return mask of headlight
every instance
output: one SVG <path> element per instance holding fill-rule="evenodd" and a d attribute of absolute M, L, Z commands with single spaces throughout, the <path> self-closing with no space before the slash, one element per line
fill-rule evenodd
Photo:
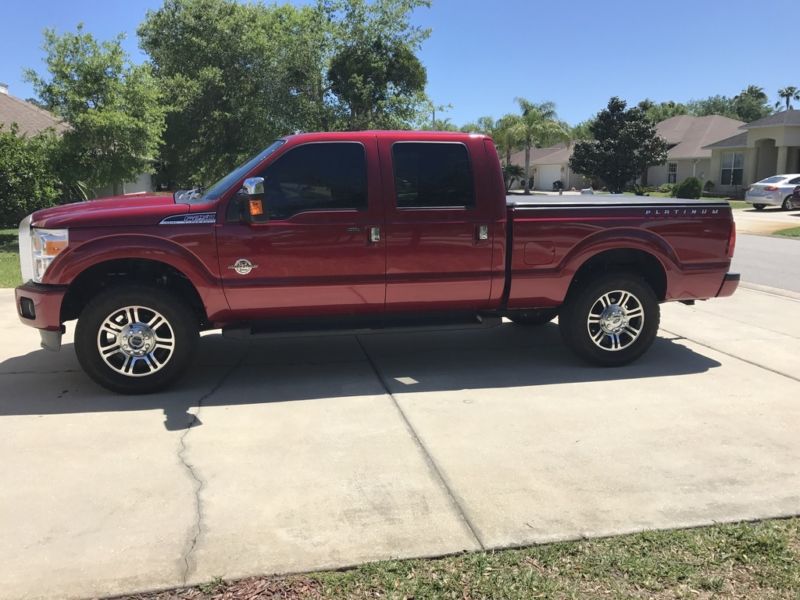
<path fill-rule="evenodd" d="M 41 283 L 46 271 L 56 256 L 68 246 L 68 230 L 64 229 L 45 229 L 31 228 L 31 234 L 32 278 L 34 282 Z"/>

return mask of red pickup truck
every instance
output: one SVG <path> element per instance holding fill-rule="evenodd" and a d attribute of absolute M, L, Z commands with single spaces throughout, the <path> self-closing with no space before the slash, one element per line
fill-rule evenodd
<path fill-rule="evenodd" d="M 623 365 L 639 357 L 653 343 L 659 324 L 659 303 L 731 296 L 738 284 L 738 275 L 728 273 L 736 232 L 728 202 L 620 196 L 536 196 L 507 198 L 495 145 L 487 136 L 454 133 L 380 132 L 297 134 L 279 140 L 208 188 L 176 192 L 174 196 L 132 195 L 66 205 L 39 211 L 21 221 L 19 236 L 23 283 L 15 292 L 21 321 L 40 330 L 43 348 L 59 349 L 65 322 L 76 319 L 75 350 L 85 372 L 100 385 L 120 393 L 150 393 L 171 383 L 188 368 L 201 330 L 220 328 L 228 335 L 291 335 L 383 330 L 400 327 L 490 327 L 509 319 L 518 324 L 540 324 L 557 317 L 564 342 L 584 359 L 603 366 Z"/>

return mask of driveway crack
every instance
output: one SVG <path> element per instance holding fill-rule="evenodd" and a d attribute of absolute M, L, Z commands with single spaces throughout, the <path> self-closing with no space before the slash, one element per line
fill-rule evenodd
<path fill-rule="evenodd" d="M 391 390 L 382 372 L 357 334 L 355 338 L 369 364 L 385 392 L 392 401 L 413 441 L 419 450 L 431 474 L 441 487 L 455 512 L 458 516 L 469 535 L 482 551 L 487 548 L 479 536 L 477 528 L 468 515 L 462 502 L 452 488 L 444 474 L 425 445 Z"/>
<path fill-rule="evenodd" d="M 204 524 L 203 519 L 204 515 L 202 493 L 207 484 L 199 474 L 197 467 L 188 460 L 187 456 L 188 448 L 186 444 L 186 439 L 193 428 L 201 423 L 199 419 L 199 414 L 204 402 L 216 393 L 229 378 L 241 365 L 247 353 L 246 348 L 237 361 L 225 371 L 215 385 L 198 399 L 196 405 L 197 409 L 196 413 L 191 414 L 186 426 L 179 439 L 179 449 L 177 455 L 178 459 L 193 482 L 194 494 L 195 520 L 190 532 L 182 558 L 184 564 L 181 583 L 185 586 L 190 575 L 194 572 L 196 565 L 193 559 L 193 555 L 203 532 Z"/>

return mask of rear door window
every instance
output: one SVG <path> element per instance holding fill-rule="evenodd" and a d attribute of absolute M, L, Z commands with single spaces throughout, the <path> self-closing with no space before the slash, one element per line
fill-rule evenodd
<path fill-rule="evenodd" d="M 475 198 L 473 180 L 468 150 L 462 143 L 415 142 L 398 142 L 393 145 L 392 152 L 397 208 L 471 208 L 475 206 Z"/>

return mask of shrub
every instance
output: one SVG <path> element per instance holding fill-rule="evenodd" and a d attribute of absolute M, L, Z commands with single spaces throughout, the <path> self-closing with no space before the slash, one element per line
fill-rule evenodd
<path fill-rule="evenodd" d="M 689 199 L 699 199 L 702 194 L 702 183 L 697 177 L 689 177 L 684 180 L 675 186 L 672 192 L 672 196 L 675 197 Z"/>
<path fill-rule="evenodd" d="M 59 179 L 53 168 L 54 162 L 53 158 L 58 139 L 51 132 L 30 137 L 17 135 L 17 128 L 13 126 L 9 131 L 0 127 L 0 227 L 16 227 L 22 218 L 36 210 L 54 205 L 61 194 Z"/>
<path fill-rule="evenodd" d="M 660 193 L 670 194 L 674 191 L 675 184 L 667 183 L 660 185 L 658 189 Z"/>
<path fill-rule="evenodd" d="M 712 192 L 715 186 L 714 182 L 710 180 L 707 180 L 703 187 L 703 188 L 705 192 Z"/>

